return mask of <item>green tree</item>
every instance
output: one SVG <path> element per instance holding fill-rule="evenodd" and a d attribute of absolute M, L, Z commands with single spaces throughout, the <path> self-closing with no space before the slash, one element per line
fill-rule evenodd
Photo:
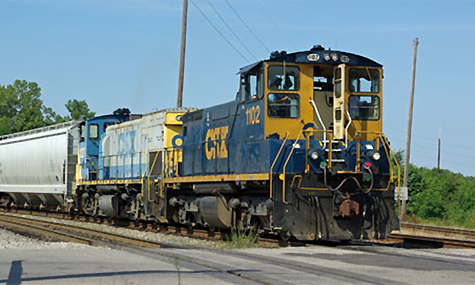
<path fill-rule="evenodd" d="M 78 100 L 74 99 L 72 100 L 68 100 L 68 101 L 65 105 L 70 114 L 64 118 L 65 121 L 74 120 L 86 120 L 95 117 L 96 112 L 91 112 L 89 108 L 87 103 L 83 100 Z"/>
<path fill-rule="evenodd" d="M 28 82 L 24 80 L 17 80 L 12 84 L 4 86 L 0 85 L 0 136 L 32 129 L 72 120 L 83 120 L 91 118 L 95 116 L 95 112 L 91 112 L 87 103 L 83 100 L 69 100 L 65 105 L 70 114 L 64 117 L 64 118 L 45 105 L 41 99 L 41 89 L 36 82 Z"/>
<path fill-rule="evenodd" d="M 8 134 L 14 131 L 15 125 L 13 119 L 17 113 L 17 99 L 14 94 L 13 87 L 12 85 L 6 86 L 0 86 L 0 135 Z"/>
<path fill-rule="evenodd" d="M 1 135 L 7 134 L 15 132 L 19 132 L 43 126 L 45 125 L 43 114 L 43 103 L 40 98 L 41 94 L 41 90 L 37 83 L 33 82 L 28 82 L 24 80 L 16 80 L 13 85 L 4 86 L 0 86 L 0 124 L 2 124 L 0 131 Z"/>
<path fill-rule="evenodd" d="M 52 110 L 53 109 L 45 106 L 43 106 L 42 110 L 44 118 L 44 121 L 45 125 L 51 125 L 64 122 L 67 121 L 60 115 L 59 115 Z"/>

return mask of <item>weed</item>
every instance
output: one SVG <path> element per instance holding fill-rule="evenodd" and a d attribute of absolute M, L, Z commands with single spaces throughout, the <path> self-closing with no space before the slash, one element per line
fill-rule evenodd
<path fill-rule="evenodd" d="M 231 230 L 230 237 L 229 241 L 225 244 L 225 248 L 233 249 L 248 248 L 256 247 L 257 242 L 259 238 L 259 234 L 258 230 L 251 229 L 249 230 L 244 229 L 241 227 L 232 227 Z"/>

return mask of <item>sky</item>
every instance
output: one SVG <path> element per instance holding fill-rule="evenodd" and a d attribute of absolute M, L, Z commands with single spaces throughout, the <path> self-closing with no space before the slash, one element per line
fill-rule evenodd
<path fill-rule="evenodd" d="M 437 164 L 437 142 L 440 130 L 442 142 L 441 167 L 475 177 L 475 154 L 471 147 L 475 137 L 475 80 L 473 69 L 475 65 L 475 1 L 399 0 L 347 1 L 341 0 L 227 0 L 252 31 L 246 28 L 224 0 L 190 0 L 189 8 L 184 93 L 184 106 L 202 108 L 234 100 L 238 85 L 237 71 L 240 67 L 268 57 L 273 50 L 292 52 L 306 50 L 317 44 L 334 49 L 363 55 L 381 63 L 384 69 L 383 96 L 383 129 L 395 150 L 405 148 L 411 81 L 414 37 L 419 37 L 415 93 L 411 163 L 433 169 Z M 19 79 L 37 82 L 42 89 L 42 99 L 46 105 L 62 115 L 66 115 L 65 103 L 72 98 L 86 101 L 96 114 L 108 114 L 118 108 L 127 107 L 134 113 L 146 113 L 176 105 L 182 12 L 182 0 L 0 0 L 0 85 L 8 85 Z M 219 14 L 239 37 L 239 42 L 221 20 Z M 214 30 L 198 9 L 204 13 L 224 37 Z"/>

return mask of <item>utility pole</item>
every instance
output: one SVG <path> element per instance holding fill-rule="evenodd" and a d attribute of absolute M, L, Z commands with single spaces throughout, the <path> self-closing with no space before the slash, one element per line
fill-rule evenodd
<path fill-rule="evenodd" d="M 177 103 L 177 107 L 182 107 L 183 95 L 184 72 L 185 58 L 186 39 L 187 23 L 188 1 L 189 0 L 184 0 L 183 3 L 183 9 L 182 28 L 181 43 L 180 62 L 179 71 L 178 86 Z"/>
<path fill-rule="evenodd" d="M 438 148 L 438 158 L 437 169 L 439 173 L 440 171 L 440 163 L 441 147 L 441 127 L 439 130 Z"/>
<path fill-rule="evenodd" d="M 414 41 L 414 55 L 413 60 L 412 77 L 412 81 L 410 98 L 409 115 L 408 119 L 407 136 L 406 145 L 405 160 L 404 177 L 403 186 L 408 188 L 408 170 L 410 162 L 410 148 L 411 144 L 412 126 L 413 110 L 414 96 L 415 82 L 416 70 L 417 50 L 419 42 L 417 36 Z M 406 201 L 404 198 L 402 201 L 400 212 L 401 210 L 401 221 L 403 220 L 406 212 Z"/>

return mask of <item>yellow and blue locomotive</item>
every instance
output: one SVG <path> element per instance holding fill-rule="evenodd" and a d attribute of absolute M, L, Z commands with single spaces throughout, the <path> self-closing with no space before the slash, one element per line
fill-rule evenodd
<path fill-rule="evenodd" d="M 320 46 L 314 46 L 311 50 L 293 53 L 274 52 L 270 58 L 240 69 L 240 84 L 236 99 L 231 102 L 187 113 L 183 117 L 183 144 L 180 151 L 182 159 L 171 176 L 165 177 L 162 182 L 162 197 L 177 221 L 190 225 L 201 224 L 209 227 L 226 228 L 240 224 L 245 227 L 256 227 L 262 230 L 302 240 L 327 239 L 384 238 L 398 225 L 394 209 L 394 192 L 399 170 L 391 164 L 392 152 L 388 141 L 382 132 L 382 85 L 383 71 L 381 65 L 365 57 L 338 51 L 326 50 Z"/>

